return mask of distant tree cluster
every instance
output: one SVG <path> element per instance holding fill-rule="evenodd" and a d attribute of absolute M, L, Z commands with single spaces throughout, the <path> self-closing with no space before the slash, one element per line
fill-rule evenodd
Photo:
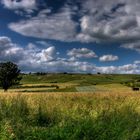
<path fill-rule="evenodd" d="M 3 91 L 7 91 L 12 85 L 20 84 L 19 83 L 21 79 L 20 75 L 20 71 L 17 65 L 11 62 L 3 62 L 5 63 L 0 63 L 0 86 L 5 90 Z"/>
<path fill-rule="evenodd" d="M 34 74 L 38 75 L 47 75 L 49 73 L 41 72 L 38 72 Z"/>

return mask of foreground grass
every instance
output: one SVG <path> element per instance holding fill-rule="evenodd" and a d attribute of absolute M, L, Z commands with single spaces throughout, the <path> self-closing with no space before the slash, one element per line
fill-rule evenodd
<path fill-rule="evenodd" d="M 140 139 L 140 102 L 139 104 L 140 97 L 139 93 L 99 93 L 95 94 L 77 93 L 54 93 L 42 94 L 44 93 L 36 94 L 31 93 L 27 94 L 16 94 L 12 93 L 4 94 L 1 93 L 0 100 L 0 139 L 3 140 L 136 140 Z"/>

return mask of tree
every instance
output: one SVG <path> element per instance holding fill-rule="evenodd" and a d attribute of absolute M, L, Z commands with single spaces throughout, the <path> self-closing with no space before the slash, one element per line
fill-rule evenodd
<path fill-rule="evenodd" d="M 102 73 L 98 72 L 96 73 L 99 75 Z"/>
<path fill-rule="evenodd" d="M 19 83 L 21 79 L 20 75 L 19 77 L 20 71 L 17 65 L 11 62 L 6 62 L 4 63 L 0 63 L 0 86 L 5 90 L 3 91 L 7 91 L 9 88 L 10 87 L 13 85 L 19 84 Z"/>

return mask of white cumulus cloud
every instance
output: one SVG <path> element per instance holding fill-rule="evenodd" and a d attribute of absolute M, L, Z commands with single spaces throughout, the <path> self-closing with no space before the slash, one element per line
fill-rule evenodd
<path fill-rule="evenodd" d="M 6 8 L 14 10 L 21 9 L 26 10 L 35 9 L 36 7 L 36 0 L 19 0 L 21 1 L 15 0 L 1 0 L 1 2 Z"/>
<path fill-rule="evenodd" d="M 79 59 L 72 59 L 72 55 L 73 57 L 84 58 L 89 58 L 97 56 L 91 50 L 87 49 L 86 48 L 77 50 L 73 49 L 71 50 L 75 50 L 70 54 L 71 58 L 68 58 L 58 57 L 57 52 L 55 46 L 51 46 L 44 48 L 40 48 L 36 45 L 32 43 L 30 43 L 26 46 L 24 48 L 17 44 L 12 42 L 12 41 L 9 37 L 1 36 L 0 39 L 0 60 L 3 61 L 12 61 L 18 64 L 21 70 L 25 72 L 31 72 L 29 71 L 36 72 L 40 71 L 47 72 L 65 72 L 84 73 L 95 73 L 99 72 L 104 73 L 140 73 L 140 64 L 139 60 L 138 60 L 131 64 L 127 64 L 120 66 L 104 66 L 100 67 L 86 61 L 82 61 Z"/>
<path fill-rule="evenodd" d="M 97 57 L 97 56 L 94 51 L 91 50 L 86 48 L 78 48 L 80 49 L 73 48 L 73 49 L 68 51 L 67 54 L 69 56 L 76 58 L 93 58 Z"/>
<path fill-rule="evenodd" d="M 102 62 L 115 61 L 116 61 L 120 58 L 118 56 L 112 55 L 104 55 L 102 56 L 98 59 Z"/>

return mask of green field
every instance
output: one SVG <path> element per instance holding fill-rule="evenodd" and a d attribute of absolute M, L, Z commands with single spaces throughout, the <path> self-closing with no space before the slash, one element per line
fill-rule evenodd
<path fill-rule="evenodd" d="M 90 92 L 103 91 L 101 92 L 108 91 L 112 91 L 110 90 L 115 89 L 114 86 L 114 85 L 121 90 L 123 88 L 126 90 L 130 90 L 130 86 L 128 86 L 128 84 L 133 83 L 135 83 L 135 81 L 139 81 L 140 77 L 140 75 L 107 75 L 103 74 L 97 75 L 75 74 L 52 74 L 40 75 L 32 74 L 30 75 L 23 75 L 22 77 L 21 85 L 17 87 L 12 87 L 11 91 L 30 92 L 84 92 Z M 140 86 L 140 82 L 137 82 L 137 85 Z"/>
<path fill-rule="evenodd" d="M 23 75 L 23 78 L 21 82 L 23 84 L 28 84 L 51 83 L 76 83 L 80 85 L 85 85 L 102 84 L 115 83 L 119 83 L 128 81 L 140 79 L 140 75 L 121 75 L 115 74 L 111 75 L 105 74 L 96 75 L 78 74 L 54 74 L 38 75 L 40 76 L 33 74 L 29 75 Z"/>
<path fill-rule="evenodd" d="M 140 140 L 140 91 L 133 91 L 130 85 L 135 84 L 138 88 L 139 86 L 140 75 L 93 75 L 71 74 L 57 74 L 37 75 L 34 74 L 30 75 L 24 75 L 20 85 L 14 86 L 5 93 L 1 88 L 0 95 L 0 140 Z"/>

